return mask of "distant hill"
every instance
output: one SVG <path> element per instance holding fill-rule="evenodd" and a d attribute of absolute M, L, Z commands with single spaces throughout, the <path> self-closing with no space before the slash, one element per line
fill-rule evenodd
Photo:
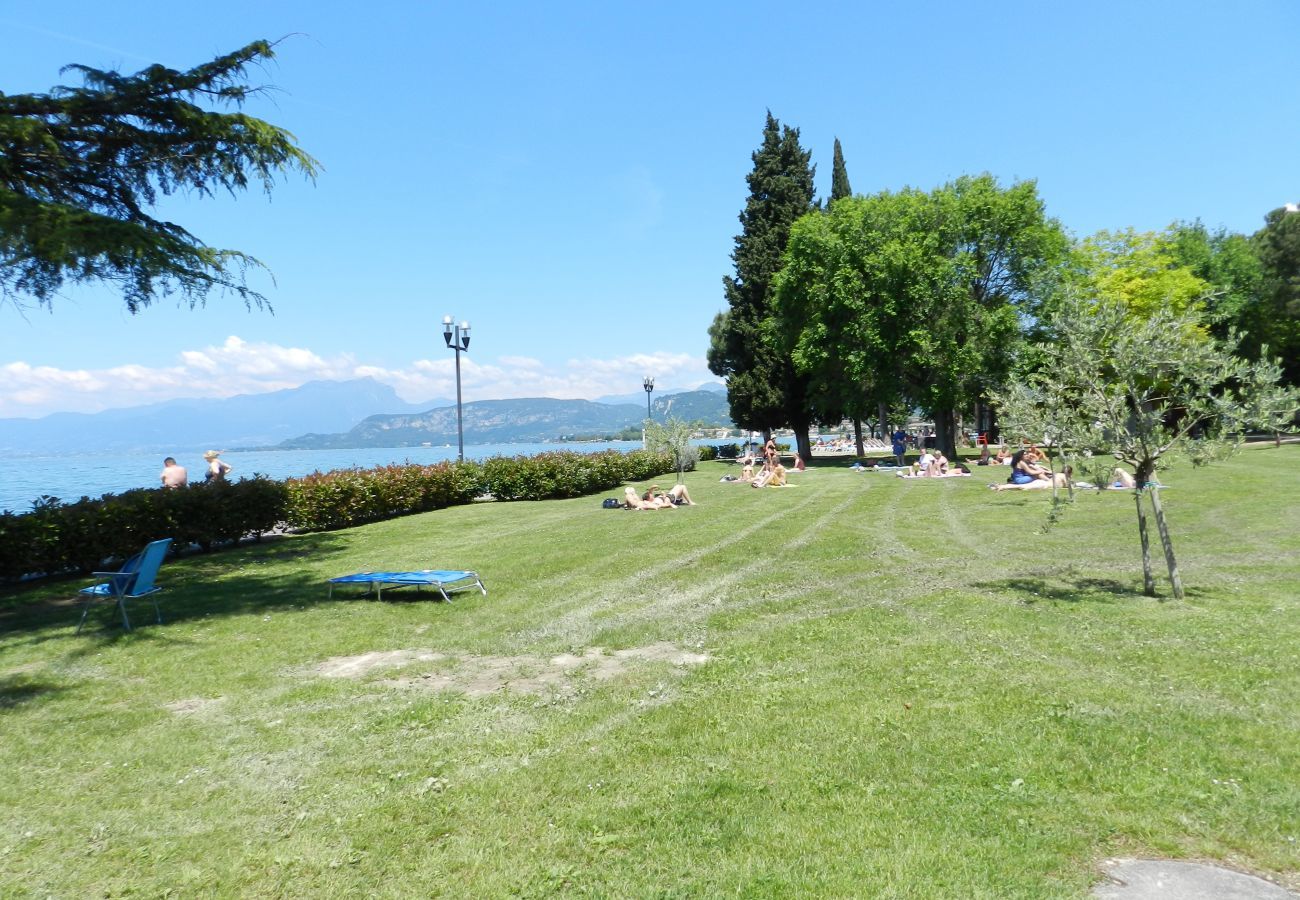
<path fill-rule="evenodd" d="M 655 420 L 662 420 L 668 416 L 688 422 L 700 422 L 706 425 L 716 425 L 722 427 L 734 427 L 730 419 L 730 412 L 725 393 L 720 394 L 711 390 L 697 390 L 662 397 L 652 403 Z"/>
<path fill-rule="evenodd" d="M 403 413 L 451 402 L 439 399 L 416 405 L 401 400 L 391 388 L 369 377 L 344 381 L 314 381 L 292 389 L 220 399 L 183 399 L 92 414 L 60 413 L 37 419 L 0 419 L 0 452 L 15 454 L 78 452 L 171 452 L 199 447 L 223 449 L 274 444 L 305 431 L 340 431 L 375 413 Z"/>
<path fill-rule="evenodd" d="M 644 409 L 645 401 L 645 393 L 643 389 L 639 392 L 615 395 L 608 395 L 596 398 L 594 402 L 615 405 L 633 403 L 639 403 Z M 671 396 L 675 394 L 691 393 L 690 389 L 680 388 L 668 388 L 666 389 L 656 389 L 652 394 L 652 398 Z M 696 391 L 720 392 L 725 395 L 726 391 L 725 385 L 717 382 L 709 382 L 699 386 Z"/>
<path fill-rule="evenodd" d="M 538 442 L 616 433 L 630 427 L 639 427 L 644 418 L 644 406 L 546 398 L 507 399 L 463 403 L 465 442 L 475 444 Z M 279 444 L 284 449 L 350 448 L 380 446 L 390 447 L 449 444 L 458 441 L 455 405 L 412 414 L 370 416 L 347 432 L 331 434 L 305 434 Z M 656 420 L 666 415 L 710 425 L 729 426 L 725 397 L 709 391 L 694 391 L 659 398 L 653 401 Z"/>

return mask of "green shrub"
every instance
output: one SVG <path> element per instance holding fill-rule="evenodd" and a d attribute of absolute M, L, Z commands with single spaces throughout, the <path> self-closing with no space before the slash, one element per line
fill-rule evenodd
<path fill-rule="evenodd" d="M 13 580 L 27 575 L 94 571 L 119 563 L 152 540 L 171 536 L 176 550 L 195 545 L 205 549 L 261 535 L 282 525 L 305 531 L 331 530 L 392 517 L 468 503 L 486 494 L 500 500 L 534 500 L 583 496 L 613 488 L 625 481 L 641 481 L 674 471 L 673 458 L 667 453 L 607 451 L 591 454 L 560 450 L 529 457 L 495 457 L 483 463 L 446 461 L 432 465 L 395 465 L 319 473 L 280 482 L 260 476 L 233 482 L 198 483 L 181 489 L 142 489 L 64 504 L 52 498 L 42 498 L 28 514 L 0 513 L 0 579 Z"/>
<path fill-rule="evenodd" d="M 389 465 L 366 470 L 346 469 L 288 479 L 284 484 L 287 496 L 285 519 L 290 528 L 309 531 L 336 529 L 371 521 L 467 503 L 482 493 L 482 467 L 477 462 L 446 462 L 430 465 Z"/>

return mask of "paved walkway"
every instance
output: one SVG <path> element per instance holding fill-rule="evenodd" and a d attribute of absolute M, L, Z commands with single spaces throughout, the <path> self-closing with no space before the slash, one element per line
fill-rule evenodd
<path fill-rule="evenodd" d="M 1102 869 L 1111 881 L 1098 885 L 1092 894 L 1100 900 L 1300 900 L 1300 896 L 1266 880 L 1209 864 L 1163 860 L 1112 859 L 1106 861 Z"/>

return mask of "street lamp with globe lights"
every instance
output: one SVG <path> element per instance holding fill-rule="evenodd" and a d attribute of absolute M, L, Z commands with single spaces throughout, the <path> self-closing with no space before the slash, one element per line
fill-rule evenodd
<path fill-rule="evenodd" d="M 650 376 L 646 376 L 643 380 L 643 387 L 646 392 L 647 398 L 647 428 L 643 428 L 643 446 L 648 447 L 648 425 L 652 418 L 651 407 L 651 393 L 654 388 L 654 378 Z"/>
<path fill-rule="evenodd" d="M 455 352 L 456 389 L 457 425 L 458 429 L 458 459 L 463 463 L 464 455 L 462 403 L 460 353 L 467 352 L 470 341 L 470 324 L 465 320 L 454 326 L 452 316 L 448 315 L 443 317 L 444 335 L 447 347 Z"/>

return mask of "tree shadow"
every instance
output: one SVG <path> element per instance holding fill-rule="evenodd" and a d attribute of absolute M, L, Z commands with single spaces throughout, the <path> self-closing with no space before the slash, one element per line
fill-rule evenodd
<path fill-rule="evenodd" d="M 0 677 L 0 710 L 9 710 L 42 697 L 65 692 L 64 687 L 51 682 L 35 680 L 21 676 L 11 676 Z"/>
<path fill-rule="evenodd" d="M 267 542 L 244 545 L 215 553 L 198 553 L 165 561 L 157 579 L 164 590 L 156 595 L 164 625 L 198 619 L 282 610 L 327 598 L 327 586 L 316 565 L 305 567 L 294 563 L 317 563 L 346 552 L 352 543 L 344 532 L 330 532 L 288 536 Z M 93 603 L 80 634 L 75 631 L 83 605 L 76 592 L 94 581 L 87 577 L 72 577 L 9 589 L 0 595 L 0 631 L 6 644 L 77 640 L 85 646 L 69 645 L 71 655 L 91 652 L 99 645 L 127 640 L 176 641 L 175 636 L 160 632 L 150 597 L 126 601 L 133 630 L 126 631 L 113 601 Z"/>
<path fill-rule="evenodd" d="M 1058 574 L 1021 576 L 978 582 L 974 586 L 989 590 L 1003 591 L 1017 596 L 1021 603 L 1032 604 L 1046 600 L 1070 603 L 1112 603 L 1123 600 L 1148 601 L 1154 600 L 1161 601 L 1173 599 L 1168 586 L 1157 581 L 1157 596 L 1151 597 L 1143 593 L 1141 578 L 1124 581 L 1111 578 L 1081 577 L 1068 572 Z M 1197 588 L 1184 588 L 1188 597 L 1204 597 L 1207 592 Z"/>

